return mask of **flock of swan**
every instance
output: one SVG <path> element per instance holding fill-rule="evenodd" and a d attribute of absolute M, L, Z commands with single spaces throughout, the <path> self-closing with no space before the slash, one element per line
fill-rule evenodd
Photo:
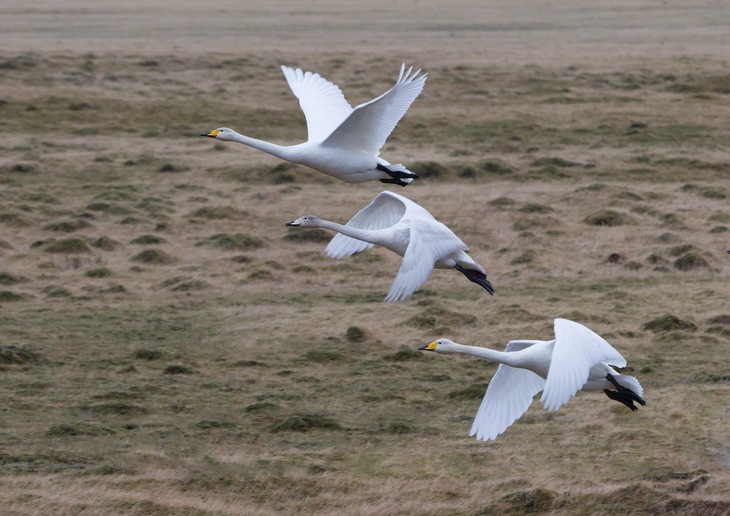
<path fill-rule="evenodd" d="M 442 338 L 418 349 L 443 354 L 468 354 L 500 364 L 488 387 L 469 434 L 480 440 L 494 440 L 527 411 L 535 395 L 542 391 L 541 402 L 546 410 L 557 410 L 580 391 L 602 391 L 611 399 L 637 411 L 636 403 L 645 406 L 642 387 L 635 377 L 620 374 L 611 367 L 626 367 L 626 360 L 607 341 L 588 328 L 576 322 L 558 318 L 554 322 L 555 339 L 549 340 L 511 340 L 503 352 L 486 348 L 464 345 Z M 406 186 L 419 177 L 401 164 L 392 164 L 380 157 L 379 152 L 392 131 L 424 88 L 427 75 L 402 65 L 395 86 L 376 98 L 352 109 L 339 87 L 316 73 L 282 66 L 282 71 L 306 118 L 308 141 L 297 145 L 283 146 L 246 136 L 222 126 L 200 136 L 241 143 L 294 163 L 301 164 L 348 183 L 378 180 L 384 183 Z M 423 207 L 402 195 L 384 190 L 343 225 L 308 214 L 285 224 L 292 227 L 329 229 L 337 233 L 326 248 L 327 255 L 338 260 L 377 245 L 389 249 L 404 258 L 385 302 L 402 302 L 423 286 L 434 269 L 454 269 L 493 295 L 494 291 L 483 267 L 467 254 L 468 246 L 445 225 L 437 220 Z"/>

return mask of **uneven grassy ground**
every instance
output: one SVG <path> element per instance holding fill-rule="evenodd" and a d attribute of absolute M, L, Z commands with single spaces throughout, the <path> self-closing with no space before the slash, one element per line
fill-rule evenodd
<path fill-rule="evenodd" d="M 727 8 L 696 5 L 581 9 L 578 3 L 538 12 L 468 2 L 443 14 L 437 2 L 425 1 L 419 10 L 387 4 L 388 23 L 367 26 L 379 15 L 324 2 L 310 13 L 282 1 L 250 11 L 224 1 L 215 12 L 184 1 L 168 20 L 164 2 L 140 4 L 138 15 L 100 2 L 95 10 L 3 7 L 0 16 L 0 201 L 0 514 L 494 514 L 502 512 L 720 514 L 730 513 L 730 255 L 730 125 L 730 77 L 725 50 Z M 430 74 L 426 89 L 388 141 L 382 156 L 421 172 L 422 179 L 400 192 L 421 203 L 464 238 L 498 290 L 494 299 L 455 273 L 436 270 L 423 290 L 401 305 L 382 304 L 401 259 L 378 248 L 336 263 L 325 256 L 326 232 L 288 229 L 283 223 L 307 212 L 343 222 L 385 187 L 381 184 L 347 185 L 236 144 L 220 144 L 196 135 L 224 124 L 263 139 L 292 144 L 305 136 L 304 120 L 277 66 L 282 63 L 307 66 L 339 84 L 354 105 L 389 88 L 402 59 L 423 66 Z M 548 413 L 537 403 L 496 442 L 478 443 L 466 435 L 495 365 L 474 359 L 424 355 L 415 348 L 441 336 L 501 349 L 510 338 L 550 338 L 556 316 L 572 318 L 603 334 L 624 355 L 645 389 L 646 407 L 634 414 L 600 394 L 581 394 L 558 412 Z"/>

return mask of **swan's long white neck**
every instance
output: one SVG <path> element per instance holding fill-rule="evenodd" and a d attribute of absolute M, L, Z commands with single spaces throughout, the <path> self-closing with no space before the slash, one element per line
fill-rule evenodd
<path fill-rule="evenodd" d="M 359 240 L 378 245 L 382 245 L 388 247 L 381 237 L 381 232 L 377 231 L 361 229 L 349 226 L 342 225 L 337 223 L 321 219 L 318 219 L 318 225 L 319 227 L 332 230 L 343 234 L 346 236 Z"/>
<path fill-rule="evenodd" d="M 508 353 L 487 348 L 458 344 L 453 342 L 454 351 L 450 351 L 450 353 L 471 355 L 491 361 L 511 366 L 515 366 L 513 353 Z"/>
<path fill-rule="evenodd" d="M 291 161 L 293 160 L 292 152 L 289 147 L 279 145 L 269 142 L 249 137 L 236 132 L 233 132 L 232 138 L 237 142 L 257 149 L 286 160 Z"/>

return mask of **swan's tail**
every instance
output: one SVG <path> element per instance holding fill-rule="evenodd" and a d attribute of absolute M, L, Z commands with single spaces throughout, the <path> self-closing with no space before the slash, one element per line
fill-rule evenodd
<path fill-rule="evenodd" d="M 642 399 L 643 390 L 637 379 L 632 376 L 622 375 L 613 375 L 609 373 L 605 378 L 615 386 L 616 391 L 605 389 L 604 392 L 610 399 L 617 401 L 625 405 L 633 411 L 638 410 L 634 403 L 636 402 L 643 406 L 647 403 Z"/>
<path fill-rule="evenodd" d="M 405 186 L 411 183 L 415 179 L 419 178 L 418 174 L 412 172 L 407 169 L 401 164 L 390 164 L 386 165 L 378 164 L 376 168 L 386 173 L 390 177 L 386 178 L 380 179 L 381 182 L 391 184 L 397 184 L 401 186 Z"/>

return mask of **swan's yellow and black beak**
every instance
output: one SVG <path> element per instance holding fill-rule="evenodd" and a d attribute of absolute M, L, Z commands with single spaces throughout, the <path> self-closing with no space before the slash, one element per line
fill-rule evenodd
<path fill-rule="evenodd" d="M 208 133 L 201 133 L 200 136 L 205 136 L 215 138 L 220 132 L 220 130 L 216 129 L 214 130 L 213 130 Z"/>
<path fill-rule="evenodd" d="M 438 344 L 435 340 L 434 342 L 429 343 L 428 345 L 422 346 L 418 348 L 419 350 L 430 351 L 435 351 L 436 348 Z"/>

